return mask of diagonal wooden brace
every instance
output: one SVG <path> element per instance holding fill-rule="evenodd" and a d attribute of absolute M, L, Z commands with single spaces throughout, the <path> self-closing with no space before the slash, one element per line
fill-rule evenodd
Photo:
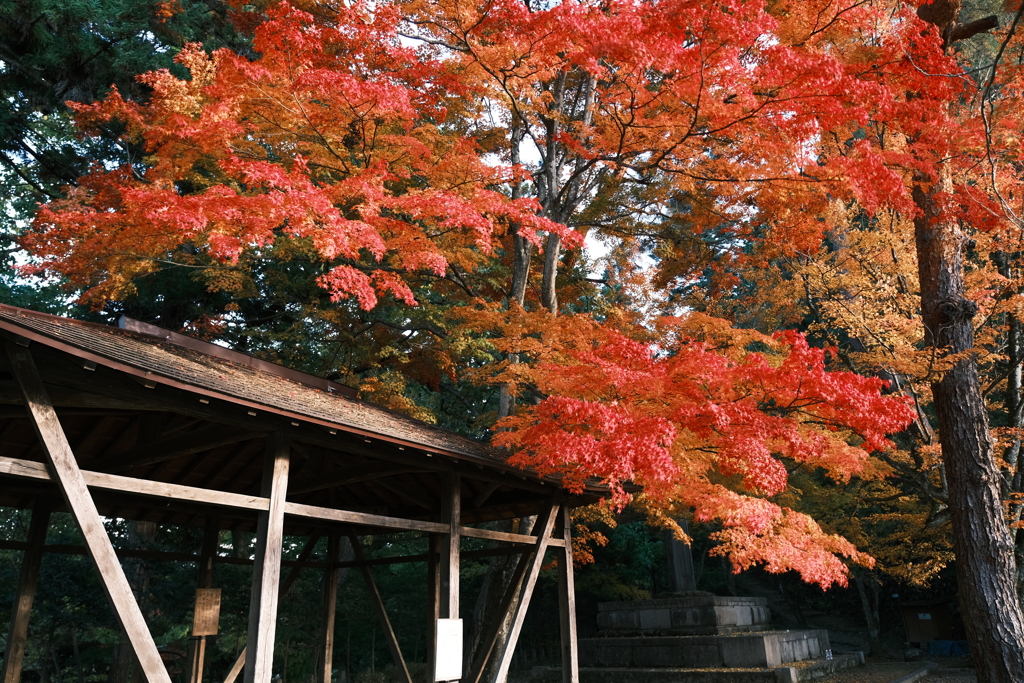
<path fill-rule="evenodd" d="M 512 659 L 525 618 L 528 607 L 543 563 L 545 553 L 549 547 L 552 531 L 557 517 L 561 502 L 561 496 L 557 495 L 551 502 L 543 520 L 539 522 L 535 550 L 528 570 L 519 601 L 516 605 L 508 637 L 501 654 L 494 683 L 504 683 L 507 678 Z"/>
<path fill-rule="evenodd" d="M 118 619 L 128 638 L 148 683 L 170 683 L 170 679 L 106 531 L 99 514 L 28 349 L 8 343 L 6 349 L 11 371 L 20 388 L 31 419 L 62 495 L 85 540 L 89 554 L 100 574 L 101 582 Z"/>

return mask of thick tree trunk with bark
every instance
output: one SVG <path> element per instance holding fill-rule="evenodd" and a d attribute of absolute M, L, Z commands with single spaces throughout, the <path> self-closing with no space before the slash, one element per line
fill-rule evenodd
<path fill-rule="evenodd" d="M 979 682 L 1010 683 L 1024 681 L 1024 621 L 1016 593 L 1013 545 L 1003 515 L 1000 493 L 1000 474 L 995 462 L 986 408 L 980 385 L 976 359 L 972 354 L 960 360 L 932 386 L 939 427 L 943 462 L 949 486 L 949 503 L 957 561 L 960 607 Z M 916 185 L 913 198 L 922 215 L 915 219 L 915 234 L 926 341 L 941 354 L 968 352 L 974 348 L 972 321 L 978 306 L 965 297 L 963 253 L 967 241 L 956 223 L 940 218 L 935 193 L 947 190 L 948 178 L 927 187 Z"/>

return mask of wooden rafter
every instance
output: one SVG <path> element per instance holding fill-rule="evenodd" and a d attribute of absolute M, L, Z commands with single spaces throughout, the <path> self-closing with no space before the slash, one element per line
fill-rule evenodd
<path fill-rule="evenodd" d="M 397 466 L 390 464 L 371 464 L 365 465 L 345 467 L 308 475 L 297 481 L 289 488 L 292 494 L 308 493 L 338 486 L 345 486 L 382 477 L 413 473 L 421 473 L 430 471 L 407 466 Z"/>
<path fill-rule="evenodd" d="M 212 425 L 200 429 L 155 443 L 141 445 L 100 458 L 91 464 L 92 468 L 103 471 L 117 472 L 162 462 L 182 456 L 208 451 L 214 448 L 262 437 L 265 433 L 251 430 L 235 430 L 219 425 Z"/>

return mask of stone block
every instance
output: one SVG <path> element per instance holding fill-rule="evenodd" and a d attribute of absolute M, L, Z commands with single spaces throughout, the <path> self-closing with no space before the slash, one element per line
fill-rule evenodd
<path fill-rule="evenodd" d="M 644 609 L 638 611 L 640 631 L 660 631 L 672 629 L 671 610 L 667 608 L 661 608 L 659 609 Z"/>
<path fill-rule="evenodd" d="M 724 666 L 732 668 L 748 668 L 777 666 L 781 663 L 776 652 L 775 641 L 770 634 L 756 636 L 736 635 L 719 638 L 721 652 Z"/>

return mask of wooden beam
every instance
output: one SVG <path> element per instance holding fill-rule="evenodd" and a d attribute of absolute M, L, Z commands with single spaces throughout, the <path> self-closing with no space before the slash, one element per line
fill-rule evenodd
<path fill-rule="evenodd" d="M 532 535 L 505 532 L 462 526 L 459 532 L 461 536 L 513 543 L 530 545 L 532 546 L 536 544 L 536 537 Z M 551 538 L 548 545 L 560 547 L 564 544 L 562 539 Z"/>
<path fill-rule="evenodd" d="M 307 540 L 296 561 L 292 561 L 293 567 L 282 584 L 280 591 L 280 598 L 284 599 L 297 579 L 301 568 L 314 565 L 306 562 L 320 537 L 320 534 L 313 534 Z M 237 658 L 225 679 L 225 683 L 233 683 L 245 666 L 247 648 L 243 647 Z M 315 565 L 320 567 L 320 562 Z"/>
<path fill-rule="evenodd" d="M 0 683 L 20 683 L 27 641 L 30 616 L 38 580 L 39 572 L 51 511 L 50 501 L 38 497 L 33 508 L 27 542 L 22 562 L 18 585 L 13 606 L 2 669 L 0 673 Z"/>
<path fill-rule="evenodd" d="M 204 589 L 212 588 L 214 584 L 214 558 L 217 552 L 219 533 L 219 517 L 210 515 L 207 519 L 204 531 L 204 536 L 197 565 L 198 572 L 197 581 L 197 588 Z M 201 683 L 203 674 L 206 644 L 206 635 L 190 637 L 188 657 L 189 665 L 189 683 Z"/>
<path fill-rule="evenodd" d="M 532 560 L 532 553 L 520 557 L 500 602 L 500 608 L 485 621 L 484 636 L 472 667 L 469 677 L 465 679 L 466 683 L 480 683 L 497 643 L 503 626 L 516 598 L 520 595 L 524 578 Z"/>
<path fill-rule="evenodd" d="M 47 395 L 31 355 L 27 349 L 8 343 L 7 353 L 10 369 L 19 385 L 33 424 L 66 504 L 82 534 L 94 564 L 100 573 L 101 581 L 118 619 L 132 646 L 143 673 L 149 683 L 170 683 L 169 676 L 114 550 L 62 428 Z"/>
<path fill-rule="evenodd" d="M 81 471 L 87 486 L 128 494 L 249 510 L 264 511 L 269 509 L 270 503 L 265 497 L 231 493 L 210 489 L 100 472 Z M 425 531 L 429 533 L 446 533 L 451 527 L 451 523 L 435 522 L 359 512 L 292 503 L 285 503 L 285 515 L 406 531 Z M 53 479 L 42 463 L 0 456 L 0 474 L 44 481 Z M 478 539 L 533 545 L 537 539 L 524 533 L 512 533 L 468 526 L 460 526 L 458 535 Z M 551 539 L 550 546 L 562 546 L 562 539 Z"/>
<path fill-rule="evenodd" d="M 295 503 L 286 503 L 286 513 L 295 516 L 347 524 L 352 524 L 404 531 L 441 532 L 447 531 L 449 525 L 433 522 L 407 519 L 314 506 Z"/>
<path fill-rule="evenodd" d="M 458 619 L 460 608 L 460 554 L 461 520 L 461 477 L 453 472 L 448 478 L 448 488 L 443 508 L 448 527 L 444 536 L 441 557 L 441 602 L 443 618 Z"/>
<path fill-rule="evenodd" d="M 88 487 L 179 501 L 186 501 L 227 507 L 261 511 L 269 510 L 269 500 L 264 497 L 231 493 L 135 478 L 89 471 L 81 471 L 81 475 Z M 44 464 L 36 462 L 4 457 L 0 457 L 0 474 L 48 481 L 53 480 Z"/>
<path fill-rule="evenodd" d="M 473 508 L 479 508 L 483 506 L 490 497 L 501 485 L 497 483 L 490 483 L 481 490 L 474 498 L 472 502 Z"/>
<path fill-rule="evenodd" d="M 532 558 L 519 601 L 515 605 L 515 609 L 508 637 L 502 651 L 495 677 L 495 683 L 499 682 L 503 683 L 507 678 L 511 662 L 532 596 L 544 559 L 544 555 L 550 544 L 550 538 L 560 505 L 559 496 L 553 499 L 537 533 L 536 551 Z"/>
<path fill-rule="evenodd" d="M 337 530 L 332 530 L 328 544 L 328 561 L 331 565 L 324 573 L 323 582 L 323 602 L 321 620 L 321 640 L 318 660 L 320 665 L 316 673 L 316 683 L 332 683 L 337 594 L 338 589 L 339 569 L 337 565 L 340 561 L 341 551 L 341 539 Z"/>
<path fill-rule="evenodd" d="M 104 456 L 89 464 L 92 469 L 102 471 L 117 472 L 162 462 L 186 455 L 191 455 L 223 446 L 264 437 L 266 432 L 226 428 L 222 425 L 213 425 L 195 431 L 160 440 L 156 442 L 135 447 L 116 453 Z"/>
<path fill-rule="evenodd" d="M 270 501 L 269 510 L 259 515 L 256 552 L 251 593 L 244 683 L 271 683 L 282 553 L 285 505 L 290 457 L 290 445 L 288 437 L 283 432 L 273 432 L 267 439 L 261 495 Z"/>
<path fill-rule="evenodd" d="M 90 471 L 80 471 L 88 487 L 130 494 L 258 511 L 268 511 L 270 503 L 266 497 L 233 493 Z M 430 533 L 448 533 L 451 523 L 409 519 L 286 502 L 285 514 L 291 516 L 402 531 L 418 531 Z M 44 464 L 32 461 L 0 456 L 0 475 L 48 481 L 52 480 Z M 533 545 L 536 540 L 534 536 L 461 526 L 458 533 L 462 536 L 513 543 Z M 550 539 L 550 546 L 562 546 L 562 539 Z"/>
<path fill-rule="evenodd" d="M 569 506 L 563 506 L 560 515 L 564 542 L 562 555 L 559 559 L 558 578 L 562 676 L 563 683 L 579 683 L 579 672 L 573 556 L 571 537 L 572 521 Z"/>
<path fill-rule="evenodd" d="M 428 683 L 433 683 L 436 670 L 437 633 L 437 623 L 440 616 L 441 588 L 440 580 L 439 559 L 442 547 L 442 537 L 438 534 L 430 534 L 427 558 L 428 567 L 427 586 L 428 617 L 427 656 L 426 674 Z"/>
<path fill-rule="evenodd" d="M 84 412 L 78 414 L 89 414 L 94 411 L 124 410 L 137 412 L 141 409 L 138 405 L 128 400 L 99 395 L 62 387 L 50 384 L 45 387 L 54 407 L 58 408 L 79 409 Z M 0 405 L 22 405 L 22 395 L 17 383 L 13 381 L 0 381 Z M 13 417 L 25 417 L 24 408 L 17 412 L 4 410 L 3 415 Z"/>
<path fill-rule="evenodd" d="M 371 600 L 383 629 L 394 664 L 399 671 L 405 683 L 413 683 L 410 672 L 402 654 L 398 640 L 387 614 L 386 609 L 369 567 L 365 562 L 365 558 L 359 538 L 350 529 L 349 537 L 356 559 L 363 561 L 360 568 L 370 594 Z"/>
<path fill-rule="evenodd" d="M 325 424 L 317 425 L 314 418 L 277 413 L 277 409 L 255 406 L 258 416 L 247 416 L 244 402 L 233 403 L 214 397 L 209 404 L 201 404 L 196 394 L 161 385 L 159 395 L 123 377 L 121 371 L 101 366 L 94 372 L 85 372 L 57 349 L 43 349 L 47 352 L 46 377 L 52 383 L 93 394 L 109 396 L 130 403 L 137 410 L 164 410 L 258 431 L 287 429 L 295 441 L 434 471 L 450 471 L 453 465 L 463 469 L 464 477 L 497 482 L 519 489 L 550 494 L 559 484 L 553 480 L 543 480 L 497 461 L 487 461 L 487 466 L 496 468 L 476 471 L 476 464 L 484 460 L 479 455 L 453 452 L 447 453 L 415 443 L 389 442 L 387 438 L 376 435 L 363 436 L 348 432 L 344 426 Z M 414 456 L 410 449 L 421 449 L 425 452 L 435 452 L 440 456 L 426 462 Z M 305 422 L 299 427 L 291 428 L 290 423 L 297 417 Z M 364 442 L 366 437 L 374 440 L 373 446 Z M 395 452 L 409 447 L 409 452 Z M 333 428 L 338 434 L 328 433 Z"/>

